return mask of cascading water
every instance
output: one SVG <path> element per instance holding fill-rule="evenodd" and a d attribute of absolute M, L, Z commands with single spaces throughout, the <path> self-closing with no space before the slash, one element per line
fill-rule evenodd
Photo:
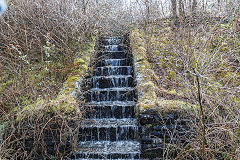
<path fill-rule="evenodd" d="M 88 96 L 88 104 L 86 107 L 85 119 L 82 123 L 82 126 L 79 131 L 79 136 L 78 151 L 74 159 L 84 160 L 85 159 L 140 159 L 140 143 L 136 140 L 138 131 L 137 122 L 135 115 L 135 110 L 136 96 L 134 86 L 134 77 L 131 54 L 124 48 L 124 40 L 121 38 L 103 38 L 100 47 L 101 51 L 96 54 L 97 62 L 96 62 L 92 77 L 87 79 L 90 88 Z"/>

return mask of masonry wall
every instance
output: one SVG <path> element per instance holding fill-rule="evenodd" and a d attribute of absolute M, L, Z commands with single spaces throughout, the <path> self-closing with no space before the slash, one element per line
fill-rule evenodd
<path fill-rule="evenodd" d="M 174 158 L 177 154 L 177 151 L 178 147 L 183 147 L 187 145 L 188 143 L 187 139 L 189 135 L 189 129 L 188 124 L 189 126 L 188 120 L 183 118 L 183 117 L 180 113 L 176 112 L 171 112 L 162 114 L 155 110 L 151 109 L 145 111 L 140 113 L 139 118 L 139 124 L 140 122 L 139 130 L 141 146 L 142 154 L 142 159 L 151 159 L 162 158 L 167 156 L 168 158 L 170 157 Z"/>

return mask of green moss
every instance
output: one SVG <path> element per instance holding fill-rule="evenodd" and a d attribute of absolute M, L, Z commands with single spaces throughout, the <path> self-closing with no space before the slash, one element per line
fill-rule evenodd
<path fill-rule="evenodd" d="M 63 95 L 59 95 L 56 99 L 48 100 L 44 99 L 40 97 L 34 103 L 24 107 L 20 112 L 18 110 L 16 121 L 22 120 L 28 117 L 32 117 L 38 111 L 45 110 L 43 111 L 52 112 L 60 112 L 71 113 L 77 110 L 78 104 L 74 98 L 69 94 L 61 94 Z"/>
<path fill-rule="evenodd" d="M 179 110 L 193 110 L 199 107 L 197 107 L 197 106 L 183 101 L 177 100 L 159 100 L 157 103 L 157 108 L 161 111 L 165 112 L 169 112 Z"/>
<path fill-rule="evenodd" d="M 69 76 L 68 79 L 67 79 L 65 84 L 64 87 L 73 88 L 75 88 L 75 82 L 78 80 L 79 76 L 77 75 L 73 75 L 75 76 Z"/>
<path fill-rule="evenodd" d="M 69 113 L 73 112 L 76 108 L 77 106 L 78 108 L 78 104 L 74 98 L 70 95 L 61 95 L 59 96 L 55 99 L 50 101 L 49 105 L 53 111 L 60 111 Z"/>
<path fill-rule="evenodd" d="M 76 58 L 74 62 L 74 64 L 85 64 L 86 62 L 81 58 Z"/>

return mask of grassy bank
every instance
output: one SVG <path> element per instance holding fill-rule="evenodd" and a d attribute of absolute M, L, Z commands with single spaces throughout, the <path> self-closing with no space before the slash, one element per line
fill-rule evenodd
<path fill-rule="evenodd" d="M 234 30 L 233 23 L 229 22 L 224 24 L 219 23 L 211 24 L 205 26 L 187 27 L 182 27 L 173 29 L 169 26 L 149 24 L 148 29 L 133 29 L 131 36 L 132 46 L 135 58 L 136 67 L 140 77 L 139 83 L 138 87 L 141 93 L 139 104 L 140 108 L 145 109 L 156 109 L 160 112 L 179 111 L 185 110 L 188 116 L 192 117 L 190 127 L 193 132 L 189 139 L 190 143 L 187 149 L 182 147 L 177 159 L 187 159 L 193 157 L 197 158 L 205 156 L 206 159 L 214 159 L 218 158 L 233 159 L 238 159 L 239 122 L 238 118 L 239 116 L 238 112 L 240 104 L 239 97 L 239 92 L 240 74 L 239 69 L 240 53 L 239 55 L 240 42 L 238 33 Z"/>

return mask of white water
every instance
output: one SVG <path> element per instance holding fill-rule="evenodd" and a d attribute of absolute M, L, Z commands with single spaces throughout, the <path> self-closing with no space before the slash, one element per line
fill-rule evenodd
<path fill-rule="evenodd" d="M 127 66 L 125 52 L 121 52 L 125 55 L 119 59 L 111 59 L 103 60 L 105 66 L 95 68 L 96 74 L 87 80 L 92 88 L 89 91 L 88 103 L 85 108 L 86 110 L 86 119 L 82 123 L 79 132 L 79 138 L 80 140 L 78 144 L 79 151 L 78 152 L 79 160 L 88 159 L 140 159 L 140 144 L 137 140 L 138 136 L 138 131 L 137 120 L 134 116 L 135 109 L 135 91 L 133 83 L 133 66 Z M 108 45 L 103 46 L 105 53 L 119 54 L 119 44 L 123 41 L 118 38 L 108 38 L 103 40 L 103 42 Z"/>

